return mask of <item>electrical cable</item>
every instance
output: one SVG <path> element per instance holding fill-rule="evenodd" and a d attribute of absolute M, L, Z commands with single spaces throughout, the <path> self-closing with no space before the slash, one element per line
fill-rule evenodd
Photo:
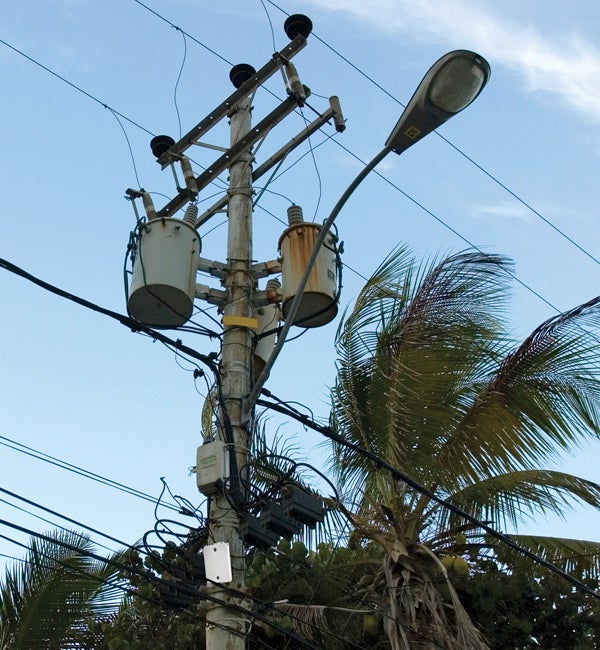
<path fill-rule="evenodd" d="M 133 333 L 141 333 L 168 345 L 197 360 L 208 366 L 214 374 L 219 374 L 213 356 L 200 353 L 184 344 L 179 340 L 175 341 L 146 325 L 130 317 L 108 309 L 59 288 L 25 271 L 16 265 L 0 257 L 0 267 L 33 283 L 45 290 L 50 292 L 86 308 L 111 318 L 130 329 Z"/>
<path fill-rule="evenodd" d="M 126 485 L 85 469 L 81 467 L 55 457 L 18 442 L 6 436 L 0 435 L 0 445 L 50 464 L 59 468 L 63 469 L 113 488 L 135 497 L 154 503 L 156 498 L 148 494 Z M 165 503 L 165 507 L 175 511 L 179 511 L 177 507 Z"/>
<path fill-rule="evenodd" d="M 402 189 L 396 184 L 375 168 L 372 172 L 401 194 L 416 206 L 433 218 L 444 227 L 473 249 L 484 255 L 486 254 L 481 249 L 440 217 Z M 503 271 L 508 274 L 512 279 L 539 299 L 557 313 L 561 313 L 561 310 L 545 298 L 528 284 L 521 280 L 513 273 L 507 269 Z M 334 140 L 337 145 L 364 165 L 368 164 L 367 163 L 338 141 Z"/>
<path fill-rule="evenodd" d="M 173 100 L 176 112 L 178 124 L 179 134 L 179 140 L 182 136 L 182 129 L 181 118 L 178 104 L 177 99 L 177 95 L 178 87 L 180 82 L 187 57 L 187 44 L 186 35 L 177 27 L 174 28 L 182 34 L 184 49 L 182 62 L 178 73 L 174 89 L 173 96 Z"/>
<path fill-rule="evenodd" d="M 352 442 L 348 441 L 328 426 L 321 425 L 294 411 L 281 406 L 282 402 L 276 403 L 258 399 L 256 403 L 261 406 L 269 408 L 293 418 L 336 443 L 367 458 L 380 468 L 385 469 L 397 480 L 401 481 L 410 487 L 451 512 L 482 529 L 492 537 L 503 543 L 520 554 L 532 560 L 568 581 L 575 587 L 596 598 L 600 599 L 600 593 L 591 589 L 584 583 L 538 555 L 517 544 L 507 535 L 498 531 L 452 503 L 438 496 L 433 492 L 420 484 L 403 472 L 372 452 Z"/>
<path fill-rule="evenodd" d="M 493 174 L 485 169 L 482 165 L 466 154 L 463 150 L 437 131 L 434 131 L 435 134 L 465 159 L 511 196 L 579 250 L 595 263 L 600 265 L 600 260 L 588 251 L 570 236 L 545 217 L 529 203 L 522 198 L 501 181 Z M 407 106 L 399 100 L 390 92 L 347 58 L 313 31 L 310 34 L 323 45 L 379 90 L 404 109 Z M 288 17 L 289 13 L 279 6 L 272 0 L 266 0 L 270 4 Z"/>
<path fill-rule="evenodd" d="M 318 194 L 313 217 L 313 221 L 316 221 L 322 197 L 322 181 L 314 150 L 312 144 L 310 135 L 307 140 L 311 157 L 313 162 L 317 178 Z M 300 113 L 308 129 L 309 124 L 309 120 L 305 116 L 303 111 L 300 107 Z"/>
<path fill-rule="evenodd" d="M 74 88 L 105 108 L 109 109 L 113 114 L 121 117 L 150 135 L 155 135 L 133 120 L 112 108 L 89 93 L 2 39 L 0 42 L 33 63 Z M 416 205 L 443 225 L 471 247 L 471 242 L 412 197 L 406 193 L 375 169 L 375 173 Z M 222 60 L 231 65 L 229 61 L 207 46 L 138 0 L 132 0 L 181 32 L 199 45 L 203 47 Z M 315 34 L 316 38 L 333 51 L 347 63 L 371 81 L 380 89 L 401 105 L 403 104 L 361 71 Z M 514 276 L 515 280 L 525 288 L 558 313 L 561 311 L 531 287 Z M 486 172 L 490 177 L 506 189 L 529 209 L 533 209 L 524 201 L 500 182 L 492 175 Z M 553 226 L 557 232 L 562 234 L 595 261 L 600 263 L 597 259 L 557 228 Z M 359 157 L 334 139 L 335 143 L 358 160 L 364 163 Z M 271 0 L 266 0 L 283 13 L 287 13 Z M 533 211 L 551 225 L 550 221 L 545 218 L 538 211 Z M 466 158 L 485 171 L 483 167 L 465 155 Z M 458 152 L 462 154 L 460 149 L 448 141 Z"/>
<path fill-rule="evenodd" d="M 94 534 L 98 535 L 115 543 L 125 548 L 131 549 L 135 548 L 128 543 L 122 540 L 72 518 L 57 511 L 47 507 L 37 502 L 22 496 L 5 488 L 0 488 L 0 492 L 12 498 L 27 504 L 51 515 L 75 525 L 80 529 L 84 529 Z"/>
<path fill-rule="evenodd" d="M 70 550 L 84 555 L 97 561 L 120 570 L 128 574 L 132 573 L 152 582 L 157 585 L 168 587 L 172 586 L 172 583 L 158 576 L 149 575 L 147 571 L 141 571 L 122 562 L 109 558 L 105 558 L 91 551 L 82 552 L 79 548 L 62 540 L 57 540 L 47 535 L 37 532 L 4 519 L 0 519 L 0 524 L 17 531 L 27 534 L 32 537 L 56 544 Z M 219 605 L 223 605 L 229 608 L 251 616 L 288 637 L 314 650 L 319 650 L 318 646 L 296 634 L 278 625 L 272 620 L 256 611 L 250 610 L 236 603 L 228 602 L 206 591 L 200 592 L 196 589 L 181 584 L 180 589 L 188 594 Z M 223 589 L 227 592 L 247 598 L 247 594 L 229 589 Z M 141 597 L 138 593 L 134 594 Z M 20 542 L 16 543 L 22 546 Z M 222 588 L 221 584 L 217 585 Z"/>
<path fill-rule="evenodd" d="M 209 47 L 175 24 L 139 0 L 132 0 L 137 4 L 144 8 L 158 18 L 179 31 L 191 40 L 230 66 L 233 66 L 234 64 L 214 50 Z"/>
<path fill-rule="evenodd" d="M 113 115 L 116 115 L 145 132 L 149 135 L 154 136 L 155 134 L 115 109 L 111 107 L 90 93 L 75 84 L 56 72 L 41 63 L 28 55 L 16 47 L 1 38 L 0 43 L 4 45 L 15 52 L 60 80 L 106 109 L 110 110 Z"/>
<path fill-rule="evenodd" d="M 19 506 L 13 503 L 6 499 L 0 498 L 0 502 L 1 502 L 29 516 L 49 524 L 54 527 L 65 531 L 70 530 L 63 526 L 51 520 L 36 514 L 25 508 Z M 116 551 L 114 549 L 99 542 L 95 541 L 94 543 L 99 546 L 113 553 Z M 74 533 L 81 537 L 85 537 L 78 533 Z"/>
<path fill-rule="evenodd" d="M 134 173 L 138 188 L 142 186 L 140 181 L 133 151 L 130 139 L 118 114 L 111 108 L 107 107 L 118 123 L 122 131 L 126 141 L 130 155 Z"/>

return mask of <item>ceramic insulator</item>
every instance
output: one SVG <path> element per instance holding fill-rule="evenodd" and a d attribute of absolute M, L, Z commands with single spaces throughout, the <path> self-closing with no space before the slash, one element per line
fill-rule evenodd
<path fill-rule="evenodd" d="M 301 207 L 295 204 L 288 207 L 287 212 L 288 218 L 288 222 L 289 226 L 304 222 L 303 221 L 303 212 Z"/>
<path fill-rule="evenodd" d="M 198 215 L 198 208 L 195 203 L 189 203 L 184 214 L 183 221 L 189 224 L 192 228 L 196 228 L 196 222 Z"/>
<path fill-rule="evenodd" d="M 300 79 L 296 68 L 294 64 L 289 61 L 286 65 L 286 70 L 289 84 L 291 90 L 296 96 L 299 106 L 303 106 L 306 100 L 306 93 L 303 85 Z"/>
<path fill-rule="evenodd" d="M 198 194 L 198 189 L 196 179 L 189 158 L 185 156 L 182 156 L 180 162 L 182 171 L 187 189 L 194 195 Z"/>
<path fill-rule="evenodd" d="M 146 214 L 149 221 L 157 218 L 157 214 L 151 197 L 147 191 L 142 194 L 142 199 Z"/>

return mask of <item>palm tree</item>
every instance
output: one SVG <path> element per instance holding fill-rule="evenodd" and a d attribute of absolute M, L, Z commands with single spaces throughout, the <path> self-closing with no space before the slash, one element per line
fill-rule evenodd
<path fill-rule="evenodd" d="M 93 546 L 88 536 L 73 532 L 61 530 L 31 540 L 26 557 L 5 570 L 5 578 L 0 584 L 0 650 L 60 650 L 84 647 L 89 623 L 117 610 L 123 593 L 115 581 L 117 571 L 112 565 L 90 557 Z"/>
<path fill-rule="evenodd" d="M 565 453 L 587 438 L 598 439 L 600 431 L 600 345 L 594 334 L 600 323 L 600 297 L 545 322 L 518 346 L 510 339 L 505 320 L 511 263 L 503 257 L 468 251 L 419 266 L 404 247 L 393 252 L 368 281 L 337 333 L 338 375 L 332 394 L 332 425 L 340 436 L 378 455 L 436 495 L 495 527 L 517 529 L 524 519 L 562 512 L 577 500 L 600 508 L 600 486 L 590 481 L 549 469 Z M 335 444 L 333 465 L 343 492 L 354 495 L 347 511 L 359 536 L 378 541 L 386 551 L 383 569 L 387 586 L 386 629 L 393 650 L 435 648 L 480 650 L 488 647 L 460 603 L 451 583 L 455 573 L 469 571 L 469 553 L 490 552 L 493 540 L 422 493 L 376 469 L 368 458 Z M 515 535 L 513 540 L 581 577 L 598 576 L 600 543 Z"/>

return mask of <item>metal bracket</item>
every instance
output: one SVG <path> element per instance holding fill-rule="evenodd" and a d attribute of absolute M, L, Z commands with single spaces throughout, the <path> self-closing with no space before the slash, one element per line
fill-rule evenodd
<path fill-rule="evenodd" d="M 253 277 L 257 279 L 266 277 L 270 275 L 282 273 L 282 265 L 280 260 L 271 260 L 269 261 L 252 265 L 251 270 Z"/>
<path fill-rule="evenodd" d="M 195 293 L 195 297 L 215 305 L 222 307 L 226 302 L 227 295 L 225 291 L 211 289 L 208 285 L 196 284 Z"/>
<path fill-rule="evenodd" d="M 197 141 L 216 124 L 230 113 L 237 104 L 261 85 L 269 78 L 288 60 L 305 47 L 307 40 L 304 36 L 298 35 L 284 48 L 279 52 L 274 54 L 271 60 L 244 83 L 222 103 L 218 106 L 159 158 L 157 160 L 164 170 L 171 161 L 179 156 Z"/>
<path fill-rule="evenodd" d="M 292 97 L 288 97 L 275 109 L 238 141 L 223 155 L 195 179 L 199 192 L 243 155 L 270 130 L 296 108 L 296 100 Z M 183 190 L 157 213 L 158 217 L 169 217 L 187 203 L 191 197 L 189 190 Z"/>
<path fill-rule="evenodd" d="M 197 270 L 203 272 L 208 273 L 213 276 L 221 278 L 225 276 L 227 272 L 228 268 L 226 264 L 221 262 L 216 261 L 205 258 L 199 257 L 197 261 Z"/>
<path fill-rule="evenodd" d="M 281 160 L 302 143 L 331 119 L 336 117 L 335 109 L 330 107 L 327 111 L 320 115 L 276 152 L 272 156 L 253 171 L 252 176 L 253 182 L 257 180 L 271 169 Z M 199 216 L 196 222 L 196 227 L 198 227 L 210 219 L 214 214 L 222 209 L 227 204 L 227 195 L 219 199 L 209 208 Z"/>

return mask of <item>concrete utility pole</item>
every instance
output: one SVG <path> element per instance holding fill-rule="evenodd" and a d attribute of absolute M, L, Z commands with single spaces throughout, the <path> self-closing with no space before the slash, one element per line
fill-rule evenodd
<path fill-rule="evenodd" d="M 291 59 L 305 46 L 313 24 L 305 15 L 288 16 L 283 27 L 291 41 L 258 71 L 248 64 L 234 65 L 229 76 L 236 90 L 177 142 L 167 135 L 154 136 L 151 148 L 162 169 L 181 167 L 185 184 L 169 202 L 157 211 L 146 190 L 126 190 L 131 201 L 142 198 L 147 220 L 140 219 L 134 203 L 138 226 L 132 252 L 133 272 L 128 301 L 129 314 L 149 326 L 167 328 L 183 326 L 192 316 L 194 299 L 200 298 L 219 306 L 222 314 L 223 336 L 217 385 L 216 434 L 206 434 L 197 456 L 196 480 L 199 490 L 208 497 L 208 543 L 203 550 L 207 581 L 206 650 L 244 650 L 250 624 L 240 609 L 242 597 L 233 594 L 244 587 L 245 559 L 244 545 L 270 545 L 280 536 L 323 518 L 322 504 L 306 503 L 312 495 L 286 495 L 290 502 L 284 507 L 282 497 L 253 512 L 245 492 L 248 476 L 250 436 L 257 394 L 267 378 L 274 359 L 275 334 L 271 331 L 286 301 L 292 298 L 297 274 L 304 271 L 306 253 L 319 226 L 302 222 L 301 210 L 294 205 L 296 220 L 281 236 L 287 247 L 281 259 L 253 264 L 252 239 L 253 182 L 271 170 L 326 123 L 331 121 L 340 133 L 345 125 L 337 97 L 331 97 L 328 108 L 253 171 L 252 148 L 286 117 L 304 104 L 311 91 L 302 84 Z M 321 326 L 336 316 L 337 257 L 329 245 L 313 282 L 304 315 L 307 328 Z M 230 147 L 197 176 L 185 151 L 194 145 L 202 145 L 201 139 L 220 119 L 230 119 Z M 198 229 L 227 204 L 228 217 L 227 259 L 224 263 L 200 257 L 201 243 Z M 257 89 L 279 71 L 284 75 L 287 96 L 263 119 L 251 126 L 251 101 Z M 229 174 L 228 193 L 198 217 L 198 196 L 226 170 Z M 198 271 L 218 277 L 226 290 L 216 290 L 195 282 Z M 267 283 L 266 290 L 258 291 L 258 279 L 281 273 L 283 287 L 281 293 Z M 254 373 L 255 354 L 260 359 L 261 373 Z M 217 560 L 217 572 L 209 571 L 209 559 Z M 303 294 L 309 274 L 296 292 Z M 267 330 L 256 349 L 253 343 Z M 294 301 L 295 315 L 301 297 Z M 183 219 L 175 216 L 184 207 Z M 305 317 L 319 316 L 309 323 Z M 250 511 L 237 507 L 250 505 Z"/>
<path fill-rule="evenodd" d="M 254 281 L 251 271 L 252 249 L 252 153 L 250 149 L 229 167 L 230 178 L 229 185 L 227 267 L 225 278 L 226 298 L 223 314 L 224 327 L 221 364 L 221 386 L 223 405 L 218 415 L 218 427 L 221 440 L 232 440 L 238 471 L 248 462 L 249 433 L 242 424 L 242 400 L 251 390 L 252 347 L 251 330 L 243 323 L 252 317 L 252 296 Z M 225 542 L 229 544 L 233 578 L 231 586 L 237 589 L 244 584 L 244 548 L 238 532 L 239 524 L 238 516 L 222 492 L 210 497 L 211 542 Z M 248 623 L 237 612 L 225 606 L 211 606 L 207 613 L 206 650 L 244 650 Z M 246 97 L 235 108 L 230 117 L 230 146 L 234 145 L 251 130 L 251 99 Z M 221 588 L 208 587 L 225 602 L 230 598 Z"/>

